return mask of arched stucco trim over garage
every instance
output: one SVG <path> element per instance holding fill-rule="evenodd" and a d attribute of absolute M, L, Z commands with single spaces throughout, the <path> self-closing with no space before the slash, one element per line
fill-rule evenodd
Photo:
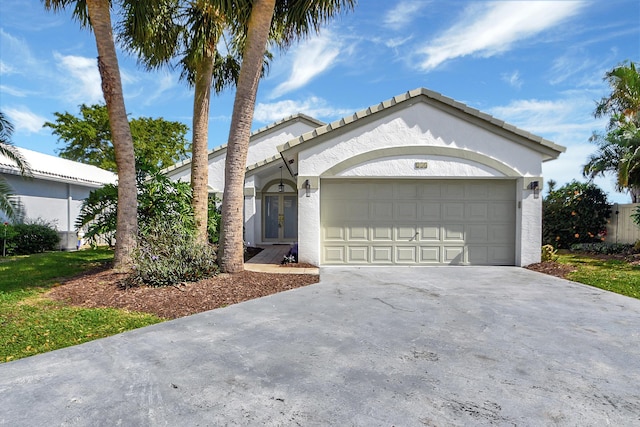
<path fill-rule="evenodd" d="M 406 155 L 430 155 L 452 157 L 466 160 L 478 163 L 491 168 L 501 173 L 506 177 L 521 177 L 522 175 L 509 166 L 491 157 L 472 151 L 449 147 L 429 146 L 406 146 L 402 147 L 393 147 L 374 150 L 359 154 L 344 160 L 338 163 L 321 174 L 320 177 L 324 178 L 333 177 L 350 168 L 361 164 L 365 162 L 387 157 L 394 157 Z"/>

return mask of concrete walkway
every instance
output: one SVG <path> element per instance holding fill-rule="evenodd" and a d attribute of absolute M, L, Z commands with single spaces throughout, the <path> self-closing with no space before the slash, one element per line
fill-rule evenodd
<path fill-rule="evenodd" d="M 640 418 L 640 301 L 515 267 L 422 267 L 414 268 L 322 268 L 320 283 L 25 359 L 0 364 L 0 425 L 15 426 L 382 426 L 639 426 Z"/>
<path fill-rule="evenodd" d="M 290 245 L 270 245 L 268 246 L 264 246 L 262 251 L 250 259 L 245 264 L 245 269 L 250 271 L 261 272 L 285 274 L 319 274 L 319 268 L 288 267 L 281 264 L 285 256 L 288 252 L 290 248 Z"/>

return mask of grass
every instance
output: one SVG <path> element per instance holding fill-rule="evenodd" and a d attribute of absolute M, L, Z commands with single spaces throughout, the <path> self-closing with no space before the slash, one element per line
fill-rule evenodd
<path fill-rule="evenodd" d="M 112 261 L 114 252 L 105 249 L 74 252 L 56 252 L 0 259 L 0 363 L 9 361 L 97 339 L 163 321 L 158 317 L 148 314 L 115 309 L 90 309 L 73 307 L 45 298 L 43 294 L 63 278 L 73 276 L 85 271 L 102 266 Z"/>
<path fill-rule="evenodd" d="M 630 264 L 624 260 L 610 259 L 600 259 L 583 254 L 570 253 L 568 254 L 560 254 L 557 261 L 563 264 L 567 264 L 574 267 L 578 270 L 571 273 L 566 277 L 571 280 L 621 294 L 627 296 L 640 299 L 640 266 Z"/>

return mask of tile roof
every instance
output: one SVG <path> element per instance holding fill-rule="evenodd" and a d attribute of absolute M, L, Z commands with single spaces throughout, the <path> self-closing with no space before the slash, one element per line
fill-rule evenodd
<path fill-rule="evenodd" d="M 97 167 L 30 150 L 24 148 L 16 147 L 28 163 L 31 169 L 34 178 L 56 181 L 86 184 L 95 187 L 110 183 L 116 183 L 117 179 L 116 174 Z M 18 167 L 10 160 L 0 154 L 0 172 L 15 174 L 19 173 Z"/>
<path fill-rule="evenodd" d="M 419 88 L 404 93 L 333 122 L 319 127 L 298 137 L 293 139 L 282 145 L 278 146 L 278 150 L 282 152 L 286 150 L 345 126 L 362 119 L 384 111 L 396 105 L 423 97 L 454 109 L 473 117 L 480 119 L 492 125 L 522 137 L 539 146 L 543 149 L 548 149 L 555 153 L 555 157 L 566 150 L 566 148 L 546 139 L 514 126 L 483 112 L 447 97 L 437 92 L 429 90 L 425 88 Z"/>
<path fill-rule="evenodd" d="M 250 139 L 258 137 L 267 132 L 291 121 L 305 121 L 316 126 L 323 126 L 325 123 L 312 117 L 302 113 L 298 113 L 284 118 L 254 131 L 250 134 Z M 177 163 L 162 170 L 161 172 L 165 174 L 179 169 L 185 169 L 183 168 L 192 163 L 190 158 Z M 208 156 L 210 158 L 215 155 L 226 150 L 228 144 L 224 144 L 209 151 Z"/>

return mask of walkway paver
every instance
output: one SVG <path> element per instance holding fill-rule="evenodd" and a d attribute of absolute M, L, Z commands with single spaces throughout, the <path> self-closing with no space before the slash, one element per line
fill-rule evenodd
<path fill-rule="evenodd" d="M 319 268 L 315 267 L 287 267 L 280 264 L 290 249 L 290 245 L 267 245 L 269 246 L 264 246 L 262 251 L 250 259 L 245 264 L 245 269 L 250 271 L 283 274 L 310 274 L 315 275 L 319 274 Z"/>

